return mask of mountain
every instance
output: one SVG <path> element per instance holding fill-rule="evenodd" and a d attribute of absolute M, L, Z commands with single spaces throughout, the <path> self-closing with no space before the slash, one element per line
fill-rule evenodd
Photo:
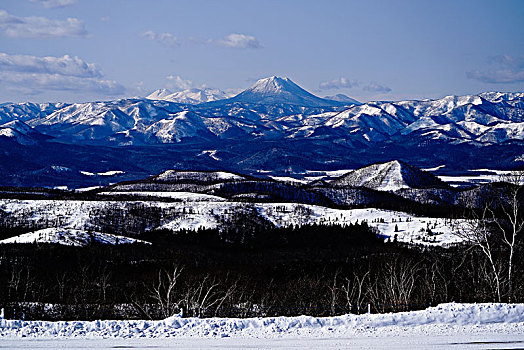
<path fill-rule="evenodd" d="M 0 136 L 4 137 L 9 138 L 22 145 L 32 145 L 37 143 L 40 141 L 51 138 L 50 136 L 44 135 L 32 128 L 21 120 L 14 120 L 0 125 Z"/>
<path fill-rule="evenodd" d="M 286 104 L 310 107 L 331 106 L 339 106 L 345 104 L 340 102 L 325 99 L 315 96 L 294 83 L 291 79 L 274 76 L 258 80 L 254 85 L 231 98 L 219 102 L 223 104 L 238 102 L 252 104 Z"/>
<path fill-rule="evenodd" d="M 344 94 L 337 94 L 335 95 L 329 96 L 325 96 L 324 99 L 341 102 L 349 104 L 353 104 L 358 105 L 362 104 L 362 103 Z"/>
<path fill-rule="evenodd" d="M 227 93 L 218 89 L 203 88 L 203 89 L 192 88 L 181 91 L 176 92 L 172 92 L 166 89 L 160 89 L 155 91 L 146 97 L 146 98 L 154 100 L 163 100 L 177 103 L 188 104 L 196 104 L 208 102 L 225 99 L 231 96 L 227 94 Z"/>
<path fill-rule="evenodd" d="M 395 160 L 384 163 L 377 163 L 355 170 L 332 181 L 331 185 L 338 187 L 348 186 L 351 187 L 364 187 L 381 191 L 395 191 L 408 188 L 422 189 L 427 188 L 448 188 L 449 186 L 435 176 L 401 161 Z"/>
<path fill-rule="evenodd" d="M 8 122 L 15 119 L 19 120 L 24 121 L 35 118 L 43 118 L 57 110 L 58 110 L 68 105 L 64 103 L 44 103 L 40 104 L 27 102 L 25 103 L 4 103 L 0 104 L 0 124 Z"/>
<path fill-rule="evenodd" d="M 108 181 L 79 175 L 82 171 L 94 173 L 120 169 L 126 173 L 118 179 L 129 179 L 138 174 L 143 177 L 169 169 L 192 170 L 224 170 L 252 174 L 262 170 L 269 171 L 278 176 L 288 176 L 292 173 L 313 170 L 353 169 L 372 163 L 397 159 L 425 168 L 443 165 L 451 172 L 479 168 L 512 169 L 524 166 L 524 93 L 485 92 L 477 95 L 449 96 L 433 100 L 413 100 L 390 102 L 377 101 L 356 105 L 312 106 L 317 98 L 287 79 L 273 77 L 264 79 L 234 98 L 198 104 L 184 104 L 163 100 L 138 98 L 68 104 L 1 104 L 0 170 L 4 184 L 36 184 L 45 177 L 46 185 L 54 185 L 53 181 L 90 186 Z M 37 173 L 41 169 L 47 169 L 50 165 L 67 167 L 73 171 L 54 179 L 51 173 Z M 272 101 L 276 104 L 252 103 L 255 94 L 259 102 Z M 276 103 L 290 99 L 305 104 Z M 230 102 L 238 98 L 248 102 Z"/>
<path fill-rule="evenodd" d="M 147 99 L 158 100 L 165 100 L 168 96 L 172 94 L 173 92 L 167 89 L 163 88 L 164 89 L 159 89 L 154 91 L 147 96 L 146 97 Z"/>

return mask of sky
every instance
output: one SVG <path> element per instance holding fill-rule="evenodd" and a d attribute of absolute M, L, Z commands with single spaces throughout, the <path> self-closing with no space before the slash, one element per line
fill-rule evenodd
<path fill-rule="evenodd" d="M 233 94 L 249 87 L 258 79 L 274 75 L 288 77 L 307 90 L 319 96 L 344 94 L 361 101 L 418 99 L 479 93 L 485 91 L 524 91 L 524 0 L 446 0 L 434 1 L 416 0 L 318 1 L 296 0 L 52 0 L 1 0 L 0 5 L 0 102 L 80 102 L 142 96 L 162 87 L 176 92 L 187 88 L 217 88 Z"/>

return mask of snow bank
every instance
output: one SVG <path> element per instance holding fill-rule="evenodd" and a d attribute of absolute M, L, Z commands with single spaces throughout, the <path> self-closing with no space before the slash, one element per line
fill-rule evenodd
<path fill-rule="evenodd" d="M 287 317 L 251 318 L 242 319 L 234 318 L 214 318 L 208 319 L 172 317 L 161 321 L 64 321 L 58 322 L 7 320 L 0 319 L 0 337 L 80 338 L 140 338 L 195 337 L 243 337 L 270 338 L 291 336 L 310 337 L 343 337 L 362 334 L 398 334 L 398 332 L 429 332 L 433 334 L 453 329 L 457 332 L 464 328 L 480 330 L 495 330 L 512 334 L 524 334 L 524 304 L 467 304 L 449 303 L 419 311 L 384 314 L 348 315 L 322 318 L 307 316 Z"/>

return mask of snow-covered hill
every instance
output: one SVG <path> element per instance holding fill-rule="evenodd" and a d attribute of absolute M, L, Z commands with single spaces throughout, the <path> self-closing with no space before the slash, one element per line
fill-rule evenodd
<path fill-rule="evenodd" d="M 180 200 L 175 202 L 140 201 L 118 201 L 113 197 L 109 200 L 92 201 L 72 200 L 34 200 L 0 199 L 0 210 L 3 214 L 4 224 L 25 220 L 25 224 L 34 227 L 46 222 L 50 226 L 41 229 L 52 229 L 51 232 L 39 231 L 13 239 L 31 243 L 43 233 L 43 241 L 60 240 L 60 235 L 68 236 L 61 240 L 85 237 L 84 231 L 104 232 L 106 223 L 117 220 L 116 216 L 131 217 L 138 212 L 142 212 L 140 221 L 132 220 L 122 222 L 120 226 L 110 228 L 120 230 L 117 234 L 135 235 L 140 232 L 158 229 L 166 229 L 177 231 L 182 229 L 221 228 L 238 213 L 247 212 L 276 227 L 300 226 L 309 224 L 326 225 L 336 224 L 340 225 L 360 223 L 365 221 L 386 239 L 395 239 L 401 242 L 416 244 L 445 246 L 463 241 L 463 239 L 453 234 L 453 226 L 448 224 L 449 220 L 412 215 L 402 212 L 370 208 L 345 210 L 328 208 L 322 206 L 293 203 L 260 203 L 234 202 L 223 199 L 182 193 L 178 195 L 172 194 L 171 198 Z M 131 196 L 152 197 L 166 197 L 161 192 L 157 194 L 153 191 L 132 191 Z M 100 199 L 118 193 L 102 192 Z M 102 235 L 100 239 L 109 240 L 114 238 Z M 458 224 L 459 220 L 453 220 L 454 225 Z M 4 243 L 16 243 L 13 241 L 4 241 Z M 45 240 L 47 234 L 52 238 Z"/>
<path fill-rule="evenodd" d="M 376 190 L 383 191 L 394 191 L 413 188 L 417 189 L 432 188 L 448 188 L 449 186 L 435 176 L 401 161 L 395 160 L 385 163 L 379 163 L 370 165 L 356 170 L 342 176 L 331 182 L 332 185 L 337 186 L 365 187 Z"/>
<path fill-rule="evenodd" d="M 21 244 L 26 243 L 49 243 L 73 246 L 85 246 L 92 243 L 107 244 L 113 245 L 122 244 L 131 244 L 135 243 L 150 244 L 150 243 L 132 238 L 99 232 L 89 232 L 82 230 L 67 228 L 58 228 L 54 227 L 39 230 L 2 240 L 0 240 L 0 244 L 8 244 L 17 243 Z"/>

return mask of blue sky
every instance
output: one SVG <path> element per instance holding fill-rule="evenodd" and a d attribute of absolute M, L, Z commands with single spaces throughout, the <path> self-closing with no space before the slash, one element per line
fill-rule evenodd
<path fill-rule="evenodd" d="M 342 93 L 362 101 L 436 98 L 451 94 L 468 94 L 486 91 L 524 91 L 524 1 L 485 1 L 481 0 L 459 1 L 332 1 L 282 0 L 248 1 L 88 0 L 3 0 L 0 4 L 0 102 L 47 101 L 80 102 L 146 95 L 157 88 L 168 88 L 174 91 L 189 87 L 207 86 L 232 92 L 249 87 L 256 79 L 273 75 L 286 76 L 308 90 L 320 96 Z"/>

